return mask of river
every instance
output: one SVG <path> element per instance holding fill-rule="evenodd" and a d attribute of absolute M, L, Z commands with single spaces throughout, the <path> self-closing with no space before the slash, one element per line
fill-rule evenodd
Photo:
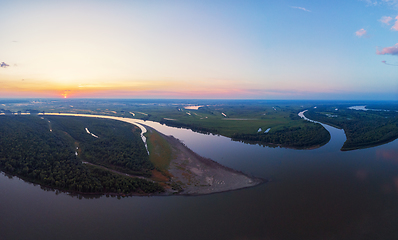
<path fill-rule="evenodd" d="M 178 129 L 147 121 L 142 121 L 142 125 L 148 125 L 167 135 L 173 135 L 181 140 L 190 148 L 204 157 L 208 157 L 222 164 L 255 176 L 271 179 L 269 183 L 246 189 L 216 194 L 190 197 L 177 196 L 159 197 L 131 197 L 118 199 L 104 196 L 94 199 L 72 197 L 64 193 L 57 194 L 52 191 L 43 191 L 39 186 L 28 183 L 15 177 L 11 178 L 0 174 L 0 239 L 178 239 L 366 239 L 396 239 L 398 235 L 398 155 L 398 140 L 380 146 L 366 149 L 342 152 L 339 150 L 345 141 L 344 131 L 324 125 L 331 134 L 331 141 L 320 148 L 311 150 L 298 150 L 282 148 L 272 148 L 232 141 L 228 138 L 220 136 L 200 134 L 184 129 Z"/>

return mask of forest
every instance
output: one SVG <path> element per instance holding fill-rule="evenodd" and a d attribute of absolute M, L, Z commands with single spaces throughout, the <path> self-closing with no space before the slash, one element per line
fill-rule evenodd
<path fill-rule="evenodd" d="M 114 173 L 102 168 L 84 164 L 83 161 L 91 161 L 100 165 L 113 167 L 121 170 L 148 175 L 153 166 L 149 161 L 145 148 L 142 143 L 138 130 L 132 125 L 126 126 L 115 121 L 104 122 L 103 120 L 95 119 L 90 120 L 65 117 L 14 116 L 0 116 L 0 170 L 20 177 L 29 181 L 60 190 L 83 193 L 111 193 L 122 194 L 163 192 L 164 190 L 159 184 L 143 179 L 129 177 Z M 89 134 L 84 130 L 88 126 L 102 135 L 98 139 Z M 126 143 L 114 151 L 104 146 L 111 143 L 117 144 L 121 142 Z M 112 132 L 119 134 L 125 132 L 121 139 L 111 138 Z M 98 142 L 104 144 L 91 149 Z M 76 128 L 67 129 L 75 124 Z M 121 149 L 121 153 L 116 151 Z M 102 154 L 106 155 L 100 158 Z"/>
<path fill-rule="evenodd" d="M 275 131 L 266 133 L 261 132 L 253 134 L 234 134 L 232 137 L 233 140 L 247 142 L 253 142 L 263 144 L 270 146 L 275 145 L 300 149 L 311 148 L 315 146 L 321 146 L 327 143 L 330 139 L 330 133 L 324 129 L 321 125 L 312 123 L 307 123 L 302 127 L 286 127 L 280 130 Z"/>
<path fill-rule="evenodd" d="M 91 118 L 77 117 L 45 116 L 45 118 L 51 121 L 51 125 L 62 131 L 67 132 L 74 140 L 79 148 L 79 158 L 85 161 L 112 169 L 129 174 L 136 175 L 141 175 L 149 177 L 154 167 L 150 161 L 143 142 L 140 136 L 140 129 L 131 124 L 114 120 Z M 87 133 L 86 128 L 97 137 L 93 137 L 92 135 Z"/>
<path fill-rule="evenodd" d="M 322 106 L 318 106 L 309 110 L 305 114 L 308 118 L 337 127 L 337 128 L 344 129 L 347 139 L 342 148 L 343 151 L 370 147 L 380 145 L 395 140 L 398 136 L 398 112 L 394 111 L 366 111 L 349 109 L 347 105 L 326 105 Z"/>

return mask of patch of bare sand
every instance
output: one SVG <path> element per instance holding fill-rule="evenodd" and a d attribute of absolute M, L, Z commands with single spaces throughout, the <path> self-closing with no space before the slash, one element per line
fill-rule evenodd
<path fill-rule="evenodd" d="M 168 171 L 172 176 L 172 182 L 179 184 L 183 190 L 180 194 L 185 195 L 198 195 L 229 191 L 243 188 L 252 187 L 267 181 L 263 179 L 250 177 L 242 173 L 222 165 L 210 159 L 202 157 L 194 152 L 178 140 L 172 136 L 166 136 L 160 133 L 163 138 L 169 143 L 172 148 L 172 152 L 173 158 L 169 166 Z"/>

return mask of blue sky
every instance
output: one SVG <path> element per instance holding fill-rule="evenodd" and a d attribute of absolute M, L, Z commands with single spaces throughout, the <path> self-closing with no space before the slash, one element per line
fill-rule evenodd
<path fill-rule="evenodd" d="M 133 98 L 219 98 L 287 99 L 355 99 L 398 100 L 398 0 L 364 1 L 356 0 L 336 1 L 174 1 L 26 1 L 0 1 L 0 64 L 0 97 L 110 97 Z"/>

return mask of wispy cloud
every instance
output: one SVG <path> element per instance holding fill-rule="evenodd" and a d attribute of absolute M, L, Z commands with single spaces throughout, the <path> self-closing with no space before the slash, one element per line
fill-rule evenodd
<path fill-rule="evenodd" d="M 364 37 L 367 36 L 367 31 L 362 28 L 362 29 L 359 30 L 355 32 L 356 36 L 360 37 Z"/>
<path fill-rule="evenodd" d="M 387 3 L 385 4 L 395 7 L 393 8 L 398 8 L 398 0 L 381 0 L 382 3 Z"/>
<path fill-rule="evenodd" d="M 392 17 L 388 16 L 384 16 L 380 19 L 378 20 L 384 24 L 389 25 L 390 25 L 390 23 L 393 19 Z M 395 23 L 391 28 L 391 30 L 398 31 L 398 16 L 395 17 L 396 21 Z"/>
<path fill-rule="evenodd" d="M 390 21 L 392 20 L 392 17 L 388 16 L 383 16 L 379 21 L 387 25 L 390 25 Z"/>
<path fill-rule="evenodd" d="M 395 23 L 391 28 L 392 30 L 397 31 L 398 31 L 398 16 L 395 17 L 396 21 Z"/>
<path fill-rule="evenodd" d="M 299 9 L 304 11 L 311 12 L 311 11 L 307 9 L 302 7 L 292 6 L 290 7 L 292 8 Z"/>
<path fill-rule="evenodd" d="M 10 66 L 4 62 L 1 62 L 0 65 L 0 67 L 5 68 Z"/>
<path fill-rule="evenodd" d="M 375 6 L 384 5 L 384 4 L 392 7 L 398 9 L 398 0 L 361 0 L 365 2 L 366 2 L 368 6 Z"/>
<path fill-rule="evenodd" d="M 379 2 L 378 1 L 366 0 L 361 0 L 367 3 L 367 5 L 371 6 L 375 6 L 379 4 Z"/>
<path fill-rule="evenodd" d="M 398 43 L 393 46 L 391 47 L 386 47 L 381 50 L 381 51 L 377 49 L 376 52 L 377 55 L 387 55 L 385 54 L 394 55 L 398 55 Z"/>
<path fill-rule="evenodd" d="M 391 64 L 386 62 L 388 61 L 383 61 L 381 62 L 387 65 L 394 66 L 398 66 L 398 64 Z"/>

